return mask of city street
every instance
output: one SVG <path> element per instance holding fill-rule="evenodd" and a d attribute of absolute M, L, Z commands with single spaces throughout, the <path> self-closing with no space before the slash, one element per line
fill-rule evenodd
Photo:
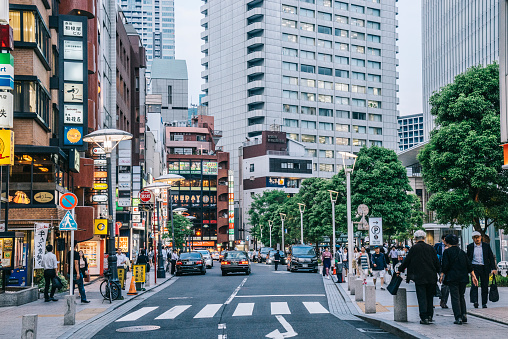
<path fill-rule="evenodd" d="M 139 304 L 113 321 L 98 333 L 94 338 L 133 338 L 142 335 L 146 338 L 274 338 L 288 338 L 292 337 L 307 338 L 315 337 L 330 338 L 395 338 L 392 334 L 385 333 L 362 321 L 343 321 L 330 314 L 322 278 L 320 274 L 310 273 L 288 273 L 283 265 L 276 273 L 273 266 L 261 264 L 252 264 L 252 275 L 236 274 L 221 277 L 220 265 L 216 261 L 214 268 L 207 270 L 206 275 L 187 275 L 173 278 L 174 283 Z M 134 330 L 141 330 L 136 326 L 156 326 L 161 328 L 145 332 L 128 332 L 130 327 Z"/>

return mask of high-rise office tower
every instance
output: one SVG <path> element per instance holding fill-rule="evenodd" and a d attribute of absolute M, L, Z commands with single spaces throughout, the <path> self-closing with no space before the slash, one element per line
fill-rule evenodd
<path fill-rule="evenodd" d="M 132 24 L 142 39 L 142 42 L 146 50 L 147 62 L 147 67 L 146 74 L 147 78 L 151 78 L 151 68 L 152 60 L 156 58 L 171 59 L 175 59 L 175 29 L 174 6 L 174 0 L 116 0 L 121 7 L 128 22 Z"/>
<path fill-rule="evenodd" d="M 455 77 L 474 65 L 487 65 L 499 59 L 499 0 L 422 0 L 422 50 L 423 94 L 424 130 L 425 140 L 429 138 L 430 131 L 435 127 L 433 118 L 430 113 L 429 99 L 433 93 L 448 84 L 453 82 Z"/>
<path fill-rule="evenodd" d="M 207 94 L 202 101 L 215 118 L 216 128 L 223 131 L 222 144 L 231 155 L 232 168 L 238 173 L 238 147 L 248 138 L 259 135 L 273 125 L 280 125 L 287 136 L 304 144 L 308 150 L 308 154 L 314 157 L 313 172 L 316 176 L 329 177 L 338 172 L 342 163 L 340 151 L 358 152 L 362 146 L 376 145 L 396 150 L 398 146 L 397 133 L 397 65 L 396 0 L 258 0 L 246 1 L 224 0 L 204 0 L 201 10 L 204 17 L 201 22 L 205 30 L 201 36 L 204 41 L 202 46 L 205 83 L 202 90 Z"/>

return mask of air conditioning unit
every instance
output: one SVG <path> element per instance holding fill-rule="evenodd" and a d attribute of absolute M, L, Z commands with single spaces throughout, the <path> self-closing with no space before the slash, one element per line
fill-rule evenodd
<path fill-rule="evenodd" d="M 255 177 L 254 176 L 250 176 L 250 180 L 253 181 L 255 180 Z"/>

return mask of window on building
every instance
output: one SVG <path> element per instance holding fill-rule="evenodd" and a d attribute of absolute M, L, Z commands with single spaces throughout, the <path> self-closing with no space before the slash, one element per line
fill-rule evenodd
<path fill-rule="evenodd" d="M 374 95 L 377 96 L 381 96 L 381 88 L 369 87 L 368 90 L 368 94 Z"/>
<path fill-rule="evenodd" d="M 349 36 L 349 32 L 348 30 L 336 28 L 335 31 L 335 36 L 339 36 L 341 37 L 348 38 Z"/>
<path fill-rule="evenodd" d="M 335 20 L 337 23 L 348 24 L 349 20 L 347 16 L 335 15 Z"/>
<path fill-rule="evenodd" d="M 322 67 L 318 67 L 318 74 L 324 75 L 331 76 L 333 75 L 333 71 L 332 68 Z"/>
<path fill-rule="evenodd" d="M 381 101 L 379 101 L 369 100 L 368 103 L 368 107 L 373 108 L 381 108 Z"/>
<path fill-rule="evenodd" d="M 250 164 L 250 172 L 254 172 L 255 164 Z"/>
<path fill-rule="evenodd" d="M 321 164 L 323 163 L 319 164 L 319 171 L 326 172 L 333 172 L 334 170 L 334 165 L 332 164 Z"/>
<path fill-rule="evenodd" d="M 317 4 L 323 6 L 328 7 L 332 7 L 332 0 L 317 0 Z"/>
<path fill-rule="evenodd" d="M 299 140 L 299 135 L 295 133 L 288 133 L 286 134 L 289 139 L 297 141 Z"/>
<path fill-rule="evenodd" d="M 365 67 L 365 60 L 353 58 L 351 58 L 351 65 L 354 66 L 361 67 Z"/>
<path fill-rule="evenodd" d="M 381 56 L 381 50 L 376 48 L 373 48 L 369 47 L 368 50 L 368 54 L 371 55 L 377 56 Z"/>
<path fill-rule="evenodd" d="M 349 84 L 339 83 L 335 83 L 335 90 L 340 91 L 348 92 L 349 90 Z"/>
<path fill-rule="evenodd" d="M 314 97 L 316 96 L 315 93 L 311 93 L 301 92 L 301 99 L 304 101 L 315 101 L 316 98 Z"/>
<path fill-rule="evenodd" d="M 337 137 L 335 138 L 336 142 L 336 145 L 347 146 L 349 145 L 350 141 L 350 139 L 349 138 Z"/>
<path fill-rule="evenodd" d="M 285 70 L 297 71 L 298 69 L 298 65 L 297 63 L 283 62 L 282 64 L 282 68 Z"/>
<path fill-rule="evenodd" d="M 292 99 L 298 99 L 298 92 L 296 91 L 292 91 L 284 90 L 283 93 L 283 98 Z"/>
<path fill-rule="evenodd" d="M 349 98 L 347 97 L 343 97 L 337 96 L 335 97 L 336 103 L 336 104 L 341 105 L 349 105 Z"/>
<path fill-rule="evenodd" d="M 349 63 L 349 59 L 348 57 L 340 56 L 335 56 L 335 63 L 346 65 L 350 64 Z"/>
<path fill-rule="evenodd" d="M 315 14 L 314 10 L 304 9 L 306 8 L 300 8 L 300 16 L 314 18 L 315 16 Z"/>
<path fill-rule="evenodd" d="M 322 144 L 328 144 L 332 145 L 333 143 L 333 137 L 327 136 L 319 136 L 319 143 Z"/>
<path fill-rule="evenodd" d="M 315 52 L 308 51 L 302 50 L 300 52 L 300 56 L 301 58 L 315 60 Z"/>
<path fill-rule="evenodd" d="M 315 73 L 315 66 L 309 65 L 301 64 L 301 72 L 310 73 Z"/>
<path fill-rule="evenodd" d="M 36 80 L 30 81 L 20 81 L 16 80 L 14 83 L 14 88 L 12 92 L 13 96 L 13 110 L 16 117 L 16 113 L 20 113 L 24 114 L 29 113 L 35 113 L 48 127 L 50 123 L 50 99 L 49 92 L 42 86 L 40 82 Z"/>
<path fill-rule="evenodd" d="M 331 123 L 323 122 L 319 122 L 319 129 L 322 130 L 333 131 L 333 124 Z"/>
<path fill-rule="evenodd" d="M 172 86 L 170 86 L 172 85 L 168 86 L 168 105 L 172 105 L 173 104 L 173 100 L 171 99 L 173 99 Z"/>
<path fill-rule="evenodd" d="M 287 48 L 283 48 L 283 55 L 293 57 L 298 57 L 298 51 L 297 49 Z"/>
<path fill-rule="evenodd" d="M 283 112 L 290 113 L 298 113 L 298 106 L 296 105 L 292 105 L 284 104 L 283 107 Z"/>
<path fill-rule="evenodd" d="M 347 11 L 348 9 L 348 3 L 347 3 L 340 1 L 335 1 L 335 8 L 338 9 Z"/>
<path fill-rule="evenodd" d="M 369 127 L 369 134 L 376 135 L 382 135 L 382 128 L 376 127 Z"/>
<path fill-rule="evenodd" d="M 334 110 L 330 109 L 319 108 L 319 116 L 332 117 L 333 117 L 333 111 Z"/>
<path fill-rule="evenodd" d="M 352 92 L 355 93 L 360 93 L 365 94 L 366 92 L 366 88 L 365 86 L 353 85 L 352 86 Z"/>
<path fill-rule="evenodd" d="M 328 103 L 333 103 L 333 96 L 329 95 L 319 94 L 318 96 L 318 100 L 319 102 Z"/>
<path fill-rule="evenodd" d="M 300 30 L 308 31 L 313 32 L 315 31 L 315 25 L 310 23 L 300 22 L 299 26 Z"/>
<path fill-rule="evenodd" d="M 337 42 L 335 44 L 335 49 L 343 51 L 349 51 L 349 44 L 345 43 Z"/>
<path fill-rule="evenodd" d="M 285 117 L 284 121 L 284 125 L 285 127 L 298 128 L 298 120 L 294 119 L 286 119 Z"/>
<path fill-rule="evenodd" d="M 367 24 L 367 28 L 378 30 L 381 30 L 381 24 L 378 22 L 368 21 Z"/>
<path fill-rule="evenodd" d="M 353 139 L 353 146 L 358 146 L 362 147 L 366 145 L 366 140 L 364 139 Z"/>
<path fill-rule="evenodd" d="M 26 43 L 25 44 L 30 47 L 37 48 L 42 56 L 42 57 L 46 63 L 50 63 L 50 44 L 51 44 L 49 31 L 43 20 L 37 11 L 33 10 L 9 10 L 9 24 L 12 28 L 13 32 L 13 41 Z"/>
<path fill-rule="evenodd" d="M 293 20 L 285 19 L 283 17 L 282 22 L 282 26 L 285 27 L 292 28 L 296 28 L 297 22 Z"/>
<path fill-rule="evenodd" d="M 365 25 L 365 21 L 361 19 L 353 18 L 351 18 L 351 25 L 353 26 L 364 27 Z"/>
<path fill-rule="evenodd" d="M 351 39 L 361 40 L 365 40 L 365 34 L 363 33 L 352 31 L 351 32 Z"/>
<path fill-rule="evenodd" d="M 360 120 L 366 120 L 366 113 L 358 112 L 352 112 L 353 119 Z"/>
<path fill-rule="evenodd" d="M 341 110 L 336 110 L 335 114 L 337 118 L 348 119 L 350 118 L 350 113 L 349 111 Z"/>
<path fill-rule="evenodd" d="M 336 69 L 335 72 L 335 76 L 338 77 L 345 78 L 349 78 L 349 71 L 342 70 L 338 69 Z"/>
<path fill-rule="evenodd" d="M 317 18 L 322 20 L 331 21 L 332 21 L 332 14 L 330 13 L 322 12 L 318 12 Z"/>
<path fill-rule="evenodd" d="M 365 73 L 357 72 L 352 72 L 352 79 L 361 80 L 365 80 Z"/>
<path fill-rule="evenodd" d="M 298 79 L 297 77 L 283 76 L 282 81 L 283 84 L 296 85 L 298 85 Z"/>
<path fill-rule="evenodd" d="M 310 115 L 316 115 L 316 108 L 314 107 L 301 106 L 301 114 Z"/>
<path fill-rule="evenodd" d="M 318 47 L 329 48 L 331 49 L 332 47 L 332 41 L 325 40 L 319 39 L 318 39 Z"/>
<path fill-rule="evenodd" d="M 316 39 L 312 38 L 301 36 L 300 39 L 301 44 L 306 45 L 315 46 L 315 40 Z"/>
<path fill-rule="evenodd" d="M 350 8 L 351 12 L 355 12 L 357 13 L 364 14 L 365 12 L 365 8 L 364 6 L 360 6 L 352 4 L 351 3 Z"/>
<path fill-rule="evenodd" d="M 303 78 L 301 80 L 301 86 L 309 87 L 313 87 L 314 89 L 315 85 L 315 80 L 311 79 L 307 79 Z"/>
<path fill-rule="evenodd" d="M 349 132 L 350 130 L 350 125 L 346 124 L 336 124 L 335 129 L 336 131 L 341 132 Z"/>
<path fill-rule="evenodd" d="M 302 142 L 311 143 L 316 143 L 316 135 L 312 135 L 302 134 L 302 138 L 301 140 Z"/>
<path fill-rule="evenodd" d="M 367 8 L 367 14 L 370 15 L 380 17 L 380 15 L 381 11 L 378 9 L 371 8 Z"/>
<path fill-rule="evenodd" d="M 378 122 L 382 122 L 382 115 L 376 114 L 369 114 L 369 121 Z"/>
<path fill-rule="evenodd" d="M 332 62 L 332 55 L 330 54 L 318 53 L 318 60 L 328 62 Z"/>
<path fill-rule="evenodd" d="M 327 34 L 332 34 L 332 28 L 327 26 L 318 25 L 318 33 Z M 331 14 L 330 15 L 331 17 Z"/>
<path fill-rule="evenodd" d="M 319 153 L 319 157 L 324 158 L 333 158 L 334 156 L 334 151 L 330 150 L 320 150 Z"/>
<path fill-rule="evenodd" d="M 306 129 L 316 129 L 316 123 L 317 122 L 313 121 L 302 120 L 301 123 L 301 128 Z"/>
<path fill-rule="evenodd" d="M 364 46 L 352 45 L 352 52 L 363 54 L 365 54 L 365 48 Z"/>
<path fill-rule="evenodd" d="M 371 147 L 372 146 L 382 147 L 382 141 L 372 140 L 370 142 Z"/>
<path fill-rule="evenodd" d="M 366 134 L 364 133 L 366 133 L 366 126 L 353 125 L 352 127 L 353 131 L 353 132 L 358 133 Z"/>
<path fill-rule="evenodd" d="M 316 157 L 317 155 L 317 150 L 315 149 L 306 149 L 306 155 L 310 157 Z"/>
<path fill-rule="evenodd" d="M 381 37 L 377 35 L 368 34 L 367 37 L 367 41 L 371 42 L 380 43 L 381 43 Z"/>
<path fill-rule="evenodd" d="M 360 99 L 352 99 L 352 104 L 353 106 L 362 107 L 366 107 L 366 100 Z"/>
<path fill-rule="evenodd" d="M 381 69 L 381 62 L 372 61 L 368 61 L 368 67 L 370 68 L 377 69 Z"/>
<path fill-rule="evenodd" d="M 297 43 L 298 41 L 298 36 L 296 35 L 284 33 L 282 35 L 282 40 L 285 41 Z"/>
<path fill-rule="evenodd" d="M 283 4 L 282 7 L 282 12 L 287 13 L 293 14 L 297 14 L 297 8 L 293 6 Z"/>
<path fill-rule="evenodd" d="M 368 81 L 375 82 L 381 82 L 381 75 L 369 74 L 368 75 Z"/>

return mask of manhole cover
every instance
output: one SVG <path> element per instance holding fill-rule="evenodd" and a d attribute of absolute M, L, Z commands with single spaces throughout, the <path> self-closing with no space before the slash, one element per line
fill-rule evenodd
<path fill-rule="evenodd" d="M 116 330 L 118 332 L 136 332 L 151 331 L 160 329 L 160 326 L 154 326 L 149 325 L 145 326 L 134 326 L 121 328 Z"/>

